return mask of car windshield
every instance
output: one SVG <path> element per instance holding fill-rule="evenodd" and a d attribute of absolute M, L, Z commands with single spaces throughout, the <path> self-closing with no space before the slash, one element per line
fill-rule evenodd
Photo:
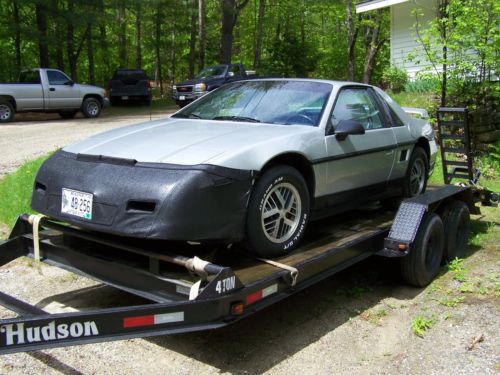
<path fill-rule="evenodd" d="M 322 112 L 332 90 L 332 84 L 310 81 L 265 80 L 261 81 L 251 81 L 237 82 L 226 85 L 204 96 L 189 106 L 171 116 L 178 118 L 191 118 L 211 120 L 224 120 L 250 122 L 259 122 L 286 125 L 299 125 L 318 126 Z"/>
<path fill-rule="evenodd" d="M 215 66 L 211 66 L 204 69 L 200 71 L 200 73 L 195 77 L 198 79 L 208 78 L 209 77 L 220 76 L 224 74 L 226 69 L 226 66 L 222 65 L 219 65 Z"/>

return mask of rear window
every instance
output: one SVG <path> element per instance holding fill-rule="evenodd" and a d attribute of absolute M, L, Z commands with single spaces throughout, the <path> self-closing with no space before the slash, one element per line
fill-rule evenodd
<path fill-rule="evenodd" d="M 114 79 L 148 79 L 147 75 L 146 74 L 143 70 L 119 70 L 115 72 Z"/>
<path fill-rule="evenodd" d="M 22 71 L 20 74 L 19 79 L 19 83 L 30 84 L 39 84 L 41 83 L 40 79 L 40 75 L 38 70 L 32 71 L 34 70 L 30 70 L 28 71 Z"/>

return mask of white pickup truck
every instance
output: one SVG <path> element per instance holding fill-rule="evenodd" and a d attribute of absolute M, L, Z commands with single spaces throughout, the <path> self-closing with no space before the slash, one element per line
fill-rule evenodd
<path fill-rule="evenodd" d="M 0 123 L 12 121 L 15 112 L 58 112 L 62 118 L 73 118 L 79 110 L 88 118 L 94 118 L 99 116 L 102 108 L 110 103 L 105 96 L 105 90 L 99 87 L 87 85 L 76 84 L 66 74 L 59 70 L 36 68 L 38 69 L 23 70 L 20 74 L 18 83 L 0 84 Z"/>

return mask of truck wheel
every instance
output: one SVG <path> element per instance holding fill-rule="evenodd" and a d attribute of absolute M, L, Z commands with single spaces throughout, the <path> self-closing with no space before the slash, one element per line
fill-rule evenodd
<path fill-rule="evenodd" d="M 246 227 L 246 239 L 251 251 L 263 257 L 274 257 L 287 254 L 296 248 L 305 230 L 309 216 L 309 194 L 306 182 L 301 174 L 295 169 L 289 166 L 281 165 L 272 168 L 265 172 L 258 181 L 253 191 L 248 205 Z"/>
<path fill-rule="evenodd" d="M 456 258 L 464 258 L 470 233 L 470 213 L 466 204 L 461 201 L 453 200 L 444 207 L 440 213 L 443 222 L 445 239 L 443 259 L 446 263 Z"/>
<path fill-rule="evenodd" d="M 408 166 L 407 172 L 404 179 L 403 186 L 403 195 L 407 198 L 422 194 L 425 192 L 426 188 L 429 170 L 429 164 L 426 152 L 422 147 L 416 146 L 412 153 Z"/>
<path fill-rule="evenodd" d="M 62 118 L 66 119 L 70 119 L 75 117 L 75 116 L 78 111 L 59 111 L 59 114 Z"/>
<path fill-rule="evenodd" d="M 99 116 L 101 111 L 101 103 L 96 99 L 91 97 L 84 100 L 82 106 L 82 112 L 85 117 L 90 118 L 95 118 Z"/>
<path fill-rule="evenodd" d="M 9 122 L 13 120 L 15 111 L 11 103 L 7 101 L 0 101 L 0 123 L 5 123 Z"/>
<path fill-rule="evenodd" d="M 444 249 L 444 230 L 441 218 L 436 213 L 431 213 L 425 216 L 421 224 L 414 242 L 409 254 L 401 259 L 401 270 L 403 279 L 410 284 L 419 287 L 427 286 L 434 278 L 438 274 Z"/>

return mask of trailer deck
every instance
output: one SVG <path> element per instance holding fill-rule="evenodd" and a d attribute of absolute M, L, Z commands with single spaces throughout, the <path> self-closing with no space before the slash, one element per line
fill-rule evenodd
<path fill-rule="evenodd" d="M 287 256 L 270 260 L 257 258 L 237 247 L 196 246 L 158 241 L 138 241 L 84 231 L 47 219 L 24 215 L 20 216 L 9 239 L 0 245 L 0 266 L 22 256 L 27 256 L 90 278 L 144 298 L 152 302 L 134 306 L 101 309 L 87 311 L 51 314 L 0 292 L 0 304 L 18 313 L 19 317 L 0 321 L 0 354 L 130 338 L 168 334 L 217 328 L 235 322 L 374 254 L 392 257 L 405 257 L 411 252 L 428 250 L 414 248 L 419 228 L 427 215 L 444 209 L 452 201 L 463 201 L 472 213 L 478 213 L 469 187 L 444 186 L 429 189 L 424 195 L 404 201 L 395 212 L 373 205 L 357 211 L 316 222 L 309 226 L 302 246 Z"/>

